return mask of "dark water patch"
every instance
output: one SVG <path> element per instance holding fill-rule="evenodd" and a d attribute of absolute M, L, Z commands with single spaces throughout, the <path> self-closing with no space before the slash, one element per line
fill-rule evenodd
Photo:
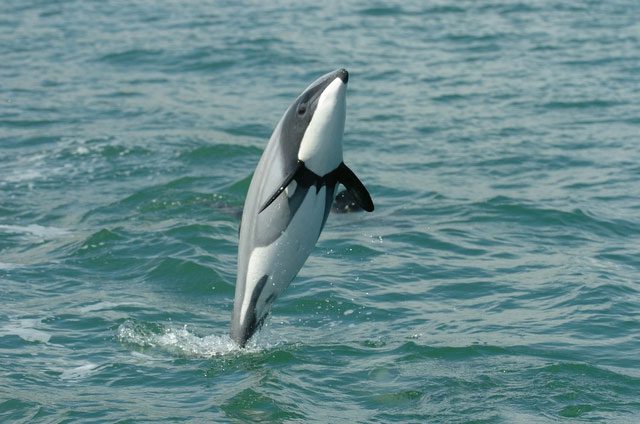
<path fill-rule="evenodd" d="M 539 173 L 543 171 L 554 170 L 560 168 L 594 168 L 599 165 L 592 160 L 565 154 L 547 155 L 536 155 L 514 154 L 504 152 L 500 156 L 487 158 L 483 158 L 477 162 L 477 166 L 481 168 L 486 169 L 489 174 L 502 177 L 509 177 L 512 181 L 515 174 L 523 174 L 526 172 L 535 172 Z"/>
<path fill-rule="evenodd" d="M 421 126 L 416 128 L 417 131 L 422 135 L 429 135 L 434 134 L 440 132 L 444 130 L 444 128 L 437 126 Z"/>
<path fill-rule="evenodd" d="M 203 222 L 215 217 L 224 220 L 232 219 L 236 222 L 240 219 L 242 210 L 242 204 L 238 198 L 214 193 L 209 194 L 205 193 L 194 193 L 186 192 L 177 194 L 177 190 L 166 190 L 166 186 L 159 195 L 152 198 L 145 198 L 135 208 L 135 213 L 139 219 L 152 219 L 162 221 L 164 214 L 168 211 L 173 211 L 174 217 L 184 219 L 186 223 L 191 221 L 194 215 L 199 216 Z M 209 237 L 219 235 L 219 229 L 216 227 L 210 229 Z"/>
<path fill-rule="evenodd" d="M 444 95 L 439 95 L 431 98 L 432 101 L 440 103 L 453 103 L 463 101 L 467 101 L 472 95 L 450 94 L 442 94 Z"/>
<path fill-rule="evenodd" d="M 157 76 L 153 77 L 149 76 L 142 78 L 138 76 L 135 76 L 131 79 L 127 79 L 126 82 L 127 84 L 137 86 L 149 84 L 156 85 L 162 84 L 166 84 L 170 82 L 170 79 Z"/>
<path fill-rule="evenodd" d="M 460 347 L 446 346 L 441 347 L 427 346 L 410 341 L 403 344 L 394 349 L 393 353 L 399 358 L 395 359 L 400 363 L 406 363 L 419 362 L 426 359 L 438 359 L 450 361 L 462 361 L 473 358 L 491 357 L 498 356 L 505 356 L 510 354 L 508 349 L 496 346 L 486 345 L 473 345 Z"/>
<path fill-rule="evenodd" d="M 98 61 L 107 63 L 112 65 L 123 66 L 130 66 L 151 65 L 160 63 L 165 54 L 165 50 L 155 49 L 134 48 L 132 49 L 109 53 L 98 58 Z"/>
<path fill-rule="evenodd" d="M 0 416 L 10 422 L 32 422 L 32 420 L 46 416 L 48 414 L 40 414 L 44 409 L 40 404 L 35 401 L 25 400 L 27 399 L 9 398 L 0 403 Z"/>
<path fill-rule="evenodd" d="M 146 95 L 142 92 L 138 91 L 130 91 L 119 90 L 111 92 L 102 94 L 97 97 L 103 98 L 110 99 L 108 98 L 116 99 L 139 98 L 145 98 Z"/>
<path fill-rule="evenodd" d="M 253 175 L 251 174 L 237 181 L 236 181 L 229 185 L 225 187 L 224 191 L 239 198 L 244 198 L 249 188 Z M 257 165 L 257 158 L 256 163 Z"/>
<path fill-rule="evenodd" d="M 559 411 L 559 415 L 566 418 L 577 418 L 581 416 L 586 413 L 593 411 L 594 407 L 591 405 L 585 404 L 579 405 L 570 405 L 564 408 Z"/>
<path fill-rule="evenodd" d="M 60 123 L 60 120 L 46 119 L 0 119 L 0 127 L 15 128 L 22 129 L 37 128 L 53 126 Z"/>
<path fill-rule="evenodd" d="M 536 53 L 538 52 L 543 53 L 547 53 L 556 52 L 562 49 L 559 45 L 555 44 L 539 42 L 539 43 L 533 45 L 528 49 L 532 52 Z"/>
<path fill-rule="evenodd" d="M 518 288 L 506 283 L 495 282 L 482 279 L 478 279 L 474 281 L 462 282 L 448 282 L 445 284 L 438 284 L 428 289 L 429 295 L 436 298 L 445 299 L 448 301 L 455 300 L 474 300 L 478 303 L 485 303 L 484 309 L 497 310 L 511 309 L 514 305 L 507 306 L 500 303 L 499 299 L 504 299 L 505 296 L 513 296 L 520 292 Z M 503 295 L 499 298 L 495 295 Z"/>
<path fill-rule="evenodd" d="M 291 67 L 306 65 L 306 67 L 313 67 L 313 63 L 319 59 L 314 55 L 309 55 L 305 52 L 294 45 L 289 45 L 285 48 L 282 47 L 282 40 L 279 38 L 263 38 L 259 37 L 253 39 L 249 38 L 232 44 L 227 47 L 242 55 L 237 61 L 252 69 L 260 69 L 264 67 L 277 67 L 277 65 L 284 63 Z M 295 91 L 299 90 L 298 86 Z"/>
<path fill-rule="evenodd" d="M 579 380 L 584 377 L 591 378 L 597 381 L 606 381 L 623 383 L 630 388 L 640 382 L 640 378 L 622 373 L 611 369 L 600 367 L 589 363 L 568 361 L 566 362 L 547 364 L 541 367 L 530 370 L 533 372 L 539 373 L 539 377 L 543 380 L 545 375 L 550 376 L 562 376 L 568 379 L 575 378 Z M 549 384 L 560 383 L 562 381 L 554 378 Z M 617 388 L 622 391 L 626 390 L 624 386 Z"/>
<path fill-rule="evenodd" d="M 494 33 L 474 34 L 466 32 L 462 32 L 458 33 L 450 33 L 445 36 L 446 40 L 456 44 L 460 44 L 465 46 L 465 50 L 467 48 L 472 49 L 480 47 L 496 46 L 496 41 L 501 40 L 508 39 L 510 34 L 504 33 Z"/>
<path fill-rule="evenodd" d="M 92 338 L 97 341 L 102 339 L 105 331 L 107 331 L 112 327 L 113 322 L 105 317 L 72 313 L 63 313 L 57 315 L 51 319 L 46 321 L 48 329 L 54 333 L 49 342 L 52 344 L 62 344 L 70 347 L 82 345 L 86 342 L 86 338 Z"/>
<path fill-rule="evenodd" d="M 639 402 L 630 402 L 625 400 L 639 383 L 638 378 L 632 377 L 586 363 L 568 362 L 551 364 L 530 370 L 527 374 L 531 376 L 532 389 L 538 390 L 542 389 L 553 393 L 547 401 L 559 416 L 580 416 L 586 418 L 596 419 L 601 418 L 614 411 L 628 414 L 637 408 Z"/>
<path fill-rule="evenodd" d="M 205 163 L 212 164 L 224 159 L 233 159 L 237 157 L 247 156 L 258 157 L 262 150 L 253 146 L 244 146 L 229 144 L 215 144 L 211 145 L 201 146 L 180 154 L 180 157 L 185 159 L 188 162 L 198 164 Z"/>
<path fill-rule="evenodd" d="M 273 128 L 258 124 L 245 124 L 243 125 L 231 126 L 220 128 L 226 133 L 233 136 L 259 138 L 265 140 L 269 138 Z"/>
<path fill-rule="evenodd" d="M 176 65 L 178 71 L 186 71 L 213 72 L 218 72 L 236 65 L 236 60 L 208 60 L 200 59 L 191 63 L 187 62 L 180 62 L 179 65 Z"/>
<path fill-rule="evenodd" d="M 418 245 L 427 247 L 427 248 L 439 251 L 444 251 L 458 255 L 469 256 L 481 256 L 486 254 L 489 252 L 484 249 L 480 249 L 459 244 L 455 244 L 450 241 L 445 240 L 436 234 L 425 232 L 426 233 L 410 232 L 405 232 L 395 235 L 387 235 L 386 238 L 390 241 L 395 241 L 414 246 Z"/>
<path fill-rule="evenodd" d="M 640 258 L 636 253 L 633 248 L 629 247 L 626 248 L 622 247 L 618 248 L 614 247 L 610 247 L 605 249 L 598 253 L 595 257 L 597 259 L 609 261 L 613 262 L 620 266 L 639 269 L 637 268 L 640 267 Z"/>
<path fill-rule="evenodd" d="M 196 190 L 209 186 L 202 179 L 194 177 L 182 177 L 168 181 L 163 184 L 145 187 L 122 199 L 89 211 L 83 215 L 82 221 L 86 222 L 91 219 L 97 219 L 102 215 L 116 216 L 115 222 L 121 223 L 129 219 L 144 219 L 163 220 L 163 214 L 168 210 L 176 211 L 174 218 L 187 213 L 191 216 L 199 211 L 212 210 L 227 215 L 235 215 L 237 206 L 235 197 L 223 195 L 216 193 L 201 193 Z"/>
<path fill-rule="evenodd" d="M 88 250 L 93 249 L 104 246 L 109 246 L 126 239 L 118 230 L 110 230 L 105 228 L 100 230 L 89 237 L 81 244 L 80 250 Z"/>
<path fill-rule="evenodd" d="M 479 210 L 488 211 L 489 215 L 485 216 L 481 213 L 474 216 L 474 221 L 481 221 L 492 220 L 498 217 L 502 220 L 506 220 L 510 222 L 517 222 L 522 225 L 528 225 L 536 227 L 552 227 L 573 228 L 577 230 L 592 232 L 597 235 L 603 235 L 629 236 L 638 232 L 637 226 L 633 223 L 622 219 L 603 219 L 579 209 L 568 211 L 545 208 L 533 205 L 526 201 L 519 201 L 502 196 L 497 196 L 478 204 Z"/>
<path fill-rule="evenodd" d="M 356 244 L 347 239 L 334 243 L 333 252 L 335 252 L 346 260 L 353 261 L 362 261 L 382 253 L 381 251 L 371 247 L 360 244 Z"/>
<path fill-rule="evenodd" d="M 403 390 L 398 392 L 386 393 L 373 396 L 371 400 L 377 404 L 381 404 L 385 406 L 395 406 L 393 407 L 404 405 L 407 403 L 411 403 L 420 401 L 425 394 L 424 392 L 417 390 Z"/>
<path fill-rule="evenodd" d="M 578 109 L 576 110 L 603 109 L 625 105 L 624 102 L 599 99 L 592 99 L 594 100 L 554 101 L 548 102 L 541 105 L 542 110 L 565 110 Z"/>
<path fill-rule="evenodd" d="M 402 15 L 405 13 L 401 6 L 393 6 L 389 6 L 371 7 L 363 9 L 358 12 L 360 15 L 367 16 L 379 17 L 386 16 L 395 16 Z"/>
<path fill-rule="evenodd" d="M 614 64 L 630 62 L 634 60 L 634 57 L 622 56 L 609 56 L 605 57 L 602 57 L 586 59 L 575 59 L 565 60 L 558 63 L 568 66 L 572 68 L 577 67 L 589 67 L 608 66 Z"/>
<path fill-rule="evenodd" d="M 433 15 L 437 15 L 458 14 L 467 12 L 469 9 L 456 5 L 446 4 L 435 4 L 431 5 L 426 5 L 419 13 L 428 16 Z"/>
<path fill-rule="evenodd" d="M 203 248 L 205 252 L 212 253 L 216 253 L 220 250 L 221 246 L 219 246 L 220 241 L 219 237 L 228 233 L 230 228 L 226 225 L 221 225 L 218 223 L 212 225 L 204 223 L 179 223 L 163 231 L 163 236 L 169 237 L 182 242 L 186 245 L 191 245 Z"/>
<path fill-rule="evenodd" d="M 308 316 L 304 326 L 311 328 L 325 325 L 328 321 L 336 318 L 340 319 L 353 320 L 353 314 L 360 314 L 363 310 L 363 306 L 350 300 L 338 298 L 330 295 L 322 291 L 314 290 L 312 291 L 306 291 L 300 296 L 296 296 L 279 306 L 274 310 L 274 315 Z M 319 314 L 324 315 L 319 321 L 318 318 Z M 312 283 L 308 282 L 304 283 L 308 285 Z M 314 317 L 309 320 L 309 316 Z"/>
<path fill-rule="evenodd" d="M 228 295 L 232 293 L 231 287 L 218 274 L 215 270 L 207 266 L 188 260 L 169 257 L 160 261 L 147 275 L 148 282 L 161 285 L 163 289 L 175 293 L 181 293 L 198 299 L 202 296 L 215 294 Z"/>
<path fill-rule="evenodd" d="M 110 281 L 130 281 L 138 277 L 143 272 L 144 266 L 138 258 L 123 258 L 111 251 L 106 251 L 89 254 L 67 261 L 68 264 L 83 270 L 90 269 L 94 269 L 94 277 L 87 280 L 94 283 L 102 280 L 107 274 Z"/>
<path fill-rule="evenodd" d="M 366 121 L 377 122 L 394 121 L 398 121 L 403 119 L 403 117 L 402 116 L 397 114 L 390 113 L 388 114 L 384 114 L 374 115 L 370 117 L 365 118 Z"/>
<path fill-rule="evenodd" d="M 622 318 L 613 322 L 608 322 L 613 326 L 624 326 L 625 321 L 623 317 L 629 312 L 626 301 L 629 297 L 637 294 L 637 291 L 622 282 L 606 282 L 606 279 L 600 279 L 595 282 L 588 283 L 588 280 L 574 285 L 568 285 L 565 290 L 570 290 L 566 295 L 555 298 L 556 302 L 548 307 L 553 309 L 564 308 L 572 309 L 579 305 L 584 316 L 585 323 L 594 324 L 593 332 L 595 336 L 599 337 L 607 334 L 607 332 L 599 333 L 596 330 L 596 322 L 602 317 L 608 317 L 616 315 Z M 612 336 L 619 332 L 613 328 L 609 333 Z M 620 328 L 622 336 L 626 331 L 624 328 Z M 584 273 L 577 273 L 576 277 L 582 277 Z"/>
<path fill-rule="evenodd" d="M 526 3 L 520 2 L 516 2 L 512 3 L 497 3 L 481 7 L 480 10 L 485 11 L 489 11 L 496 10 L 498 13 L 506 15 L 517 14 L 528 14 L 542 11 L 543 9 L 534 5 Z"/>
<path fill-rule="evenodd" d="M 130 146 L 118 144 L 109 144 L 99 148 L 99 154 L 108 159 L 112 159 L 119 158 L 125 156 L 131 155 L 138 156 L 148 156 L 153 152 L 146 148 L 138 146 Z"/>
<path fill-rule="evenodd" d="M 195 48 L 170 60 L 167 64 L 176 71 L 186 72 L 195 71 L 218 73 L 223 71 L 237 64 L 237 61 L 233 58 L 234 54 L 234 50 L 207 46 Z"/>
<path fill-rule="evenodd" d="M 144 270 L 145 263 L 139 256 L 134 253 L 134 248 L 139 241 L 128 231 L 122 228 L 108 229 L 104 228 L 94 233 L 83 242 L 64 261 L 68 266 L 72 266 L 78 273 L 88 269 L 93 269 L 97 275 L 100 273 L 109 274 L 109 280 L 124 280 L 138 278 Z M 129 252 L 124 256 L 122 252 Z M 94 277 L 89 281 L 95 281 Z"/>
<path fill-rule="evenodd" d="M 305 415 L 298 410 L 297 406 L 293 401 L 285 403 L 277 400 L 263 393 L 247 388 L 237 393 L 220 406 L 220 409 L 225 412 L 227 417 L 237 420 L 252 422 L 284 422 L 304 419 Z"/>

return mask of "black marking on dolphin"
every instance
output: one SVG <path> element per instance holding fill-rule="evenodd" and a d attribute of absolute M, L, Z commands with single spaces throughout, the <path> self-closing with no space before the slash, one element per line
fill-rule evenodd
<path fill-rule="evenodd" d="M 304 168 L 304 164 L 302 161 L 298 160 L 296 165 L 290 173 L 285 179 L 285 180 L 279 187 L 276 191 L 264 204 L 260 209 L 259 212 L 260 213 L 270 205 L 288 186 L 296 177 L 299 172 Z"/>
<path fill-rule="evenodd" d="M 253 333 L 261 327 L 263 323 L 266 318 L 267 314 L 259 318 L 256 315 L 256 306 L 260 296 L 269 277 L 268 275 L 264 275 L 258 282 L 254 291 L 251 296 L 251 299 L 249 305 L 249 309 L 251 316 L 247 319 L 249 320 L 248 329 L 249 332 Z"/>
<path fill-rule="evenodd" d="M 285 179 L 275 192 L 264 204 L 260 209 L 259 213 L 265 210 L 288 186 L 291 182 L 295 180 L 297 184 L 296 193 L 302 188 L 300 191 L 306 194 L 306 190 L 313 185 L 316 185 L 316 194 L 324 184 L 332 188 L 339 182 L 344 185 L 356 203 L 364 210 L 370 212 L 374 210 L 373 202 L 366 188 L 349 167 L 342 162 L 335 170 L 322 177 L 314 173 L 306 168 L 303 161 L 299 160 L 293 170 Z M 299 202 L 295 207 L 291 208 L 292 216 L 296 212 L 299 206 Z M 332 203 L 328 202 L 329 206 Z"/>
<path fill-rule="evenodd" d="M 345 186 L 348 191 L 353 197 L 357 204 L 363 209 L 368 212 L 372 212 L 374 209 L 374 204 L 367 189 L 351 169 L 342 162 L 336 170 L 338 181 Z"/>

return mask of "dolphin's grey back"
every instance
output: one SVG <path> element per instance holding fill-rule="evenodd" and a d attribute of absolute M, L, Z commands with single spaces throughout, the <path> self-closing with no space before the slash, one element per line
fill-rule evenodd
<path fill-rule="evenodd" d="M 246 280 L 247 263 L 252 252 L 256 246 L 265 246 L 276 240 L 289 221 L 289 213 L 278 213 L 281 207 L 286 207 L 285 195 L 274 201 L 273 208 L 269 208 L 261 213 L 258 213 L 260 207 L 270 193 L 277 189 L 278 185 L 295 166 L 295 161 L 291 166 L 284 158 L 279 140 L 282 120 L 272 135 L 257 166 L 247 195 L 242 217 L 239 245 L 238 262 L 237 286 Z M 244 292 L 236 293 L 236 298 L 239 295 L 244 296 Z M 255 231 L 260 224 L 260 232 Z"/>

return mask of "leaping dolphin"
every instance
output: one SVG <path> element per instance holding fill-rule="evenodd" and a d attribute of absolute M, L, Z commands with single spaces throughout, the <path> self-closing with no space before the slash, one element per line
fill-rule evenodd
<path fill-rule="evenodd" d="M 260 327 L 268 315 L 274 301 L 286 288 L 297 274 L 314 247 L 329 214 L 338 183 L 343 184 L 361 208 L 373 212 L 374 206 L 368 191 L 356 176 L 343 162 L 342 142 L 346 111 L 346 94 L 348 71 L 340 69 L 316 79 L 289 107 L 277 125 L 264 151 L 253 176 L 244 205 L 239 238 L 236 288 L 230 334 L 231 338 L 242 347 Z"/>

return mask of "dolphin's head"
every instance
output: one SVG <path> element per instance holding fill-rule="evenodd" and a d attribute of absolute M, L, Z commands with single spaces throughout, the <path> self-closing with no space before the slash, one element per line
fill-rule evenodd
<path fill-rule="evenodd" d="M 270 143 L 277 142 L 285 163 L 296 163 L 301 159 L 306 167 L 318 175 L 323 176 L 337 168 L 342 161 L 342 140 L 346 111 L 346 85 L 348 81 L 348 72 L 343 68 L 320 77 L 304 90 L 287 110 L 278 125 Z M 272 276 L 265 275 L 253 261 L 254 259 L 259 263 L 269 263 L 268 268 L 274 265 L 273 259 L 263 258 L 257 253 L 252 254 L 253 247 L 245 247 L 247 262 L 247 269 L 240 269 L 236 285 L 236 293 L 230 331 L 231 338 L 242 347 L 260 327 L 270 312 L 273 302 L 288 285 L 293 276 L 287 281 L 278 281 Z M 245 214 L 250 213 L 245 205 Z M 242 244 L 243 236 L 242 230 L 240 237 Z M 243 220 L 249 217 L 245 215 Z"/>
<path fill-rule="evenodd" d="M 346 112 L 346 89 L 349 75 L 346 69 L 338 69 L 319 78 L 303 91 L 287 110 L 280 123 L 281 142 L 286 157 L 304 161 L 306 166 L 315 173 L 322 176 L 336 168 L 342 160 L 342 141 Z"/>

